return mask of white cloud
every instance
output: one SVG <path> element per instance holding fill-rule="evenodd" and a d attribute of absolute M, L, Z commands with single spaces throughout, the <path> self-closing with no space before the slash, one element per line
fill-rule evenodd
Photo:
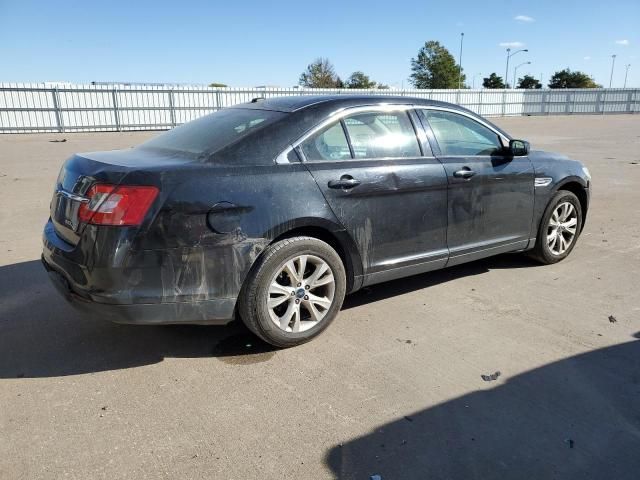
<path fill-rule="evenodd" d="M 524 47 L 524 43 L 517 41 L 513 42 L 503 42 L 499 43 L 500 48 L 501 47 L 512 48 L 520 48 Z"/>
<path fill-rule="evenodd" d="M 619 45 L 626 46 L 628 46 L 630 44 L 629 40 L 625 39 L 621 39 L 623 40 L 616 40 L 615 43 Z"/>
<path fill-rule="evenodd" d="M 516 15 L 518 16 L 514 17 L 514 20 L 527 23 L 534 22 L 535 20 L 534 18 L 526 15 Z"/>
<path fill-rule="evenodd" d="M 587 61 L 591 60 L 591 57 L 590 56 L 586 56 L 585 55 L 584 60 Z"/>

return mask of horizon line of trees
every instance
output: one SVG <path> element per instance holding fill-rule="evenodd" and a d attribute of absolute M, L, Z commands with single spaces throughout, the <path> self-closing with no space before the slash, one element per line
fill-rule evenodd
<path fill-rule="evenodd" d="M 411 73 L 408 81 L 417 89 L 468 89 L 466 82 L 466 75 L 449 50 L 438 42 L 432 40 L 426 42 L 419 50 L 417 56 L 411 59 L 410 63 Z M 361 71 L 355 71 L 344 80 L 337 74 L 334 66 L 328 58 L 318 57 L 299 75 L 298 85 L 310 88 L 378 89 L 388 89 L 389 86 L 373 80 L 368 75 Z M 603 88 L 591 77 L 582 71 L 573 71 L 567 68 L 555 72 L 551 77 L 547 86 L 552 89 L 573 88 Z M 494 72 L 483 78 L 482 87 L 488 89 L 500 89 L 511 88 L 511 84 Z M 521 89 L 539 89 L 543 86 L 540 81 L 531 75 L 525 75 L 517 79 L 516 88 Z M 222 83 L 211 83 L 210 87 L 227 87 Z"/>

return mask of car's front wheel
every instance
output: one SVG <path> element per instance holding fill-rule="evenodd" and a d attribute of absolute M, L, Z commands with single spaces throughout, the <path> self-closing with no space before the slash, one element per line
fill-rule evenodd
<path fill-rule="evenodd" d="M 581 205 L 576 195 L 571 192 L 561 190 L 555 194 L 549 203 L 540 224 L 535 246 L 531 253 L 533 257 L 542 263 L 549 264 L 559 262 L 568 256 L 574 247 L 582 228 L 582 216 Z"/>
<path fill-rule="evenodd" d="M 333 320 L 341 308 L 346 290 L 346 274 L 341 258 L 331 246 L 321 240 L 309 237 L 292 237 L 274 243 L 265 250 L 254 267 L 242 290 L 238 305 L 241 318 L 250 330 L 269 343 L 279 347 L 290 347 L 309 341 L 323 331 Z"/>

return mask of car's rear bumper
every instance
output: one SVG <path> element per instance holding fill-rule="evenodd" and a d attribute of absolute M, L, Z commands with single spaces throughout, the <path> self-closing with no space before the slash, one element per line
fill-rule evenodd
<path fill-rule="evenodd" d="M 73 291 L 69 282 L 65 276 L 49 265 L 43 257 L 42 261 L 56 289 L 78 310 L 88 315 L 95 316 L 118 323 L 139 324 L 216 324 L 223 325 L 233 320 L 236 301 L 235 297 L 210 300 L 186 302 L 133 304 L 111 304 L 101 303 L 82 297 Z"/>
<path fill-rule="evenodd" d="M 72 246 L 64 243 L 58 236 L 49 221 L 44 232 L 42 262 L 57 290 L 77 309 L 88 315 L 100 317 L 118 323 L 147 324 L 225 324 L 234 319 L 237 296 L 211 295 L 205 292 L 200 292 L 187 298 L 171 295 L 173 282 L 169 279 L 166 283 L 158 283 L 155 278 L 162 275 L 159 266 L 148 266 L 141 275 L 142 268 L 103 265 L 99 267 L 93 265 L 89 267 L 74 260 Z"/>

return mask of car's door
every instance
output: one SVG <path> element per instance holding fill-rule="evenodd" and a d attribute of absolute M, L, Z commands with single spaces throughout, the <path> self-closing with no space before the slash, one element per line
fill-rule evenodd
<path fill-rule="evenodd" d="M 447 179 L 443 166 L 432 154 L 426 138 L 415 113 L 409 113 L 409 106 L 364 107 L 343 111 L 339 118 L 328 121 L 300 141 L 296 149 L 319 186 L 331 208 L 358 245 L 363 260 L 364 284 L 370 284 L 445 266 L 448 256 L 446 241 L 447 209 Z"/>
<path fill-rule="evenodd" d="M 508 155 L 504 137 L 489 125 L 469 115 L 443 109 L 429 108 L 419 110 L 421 118 L 431 130 L 428 134 L 437 157 L 445 167 L 449 183 L 447 243 L 450 251 L 449 266 L 502 252 L 517 250 L 527 246 L 531 231 L 534 202 L 534 169 L 528 156 L 514 157 Z"/>

